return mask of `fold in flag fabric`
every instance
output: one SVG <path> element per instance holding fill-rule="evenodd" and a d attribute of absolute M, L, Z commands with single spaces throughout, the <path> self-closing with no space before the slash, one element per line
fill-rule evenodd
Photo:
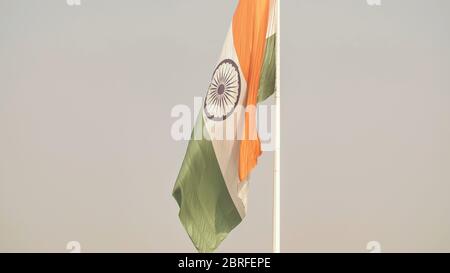
<path fill-rule="evenodd" d="M 199 252 L 209 252 L 214 251 L 234 227 L 240 223 L 246 215 L 248 187 L 248 176 L 257 163 L 257 158 L 261 155 L 260 142 L 256 132 L 256 121 L 255 108 L 257 103 L 264 100 L 274 93 L 276 69 L 276 33 L 277 0 L 240 0 L 236 9 L 219 59 L 214 69 L 201 112 L 198 116 L 183 162 L 172 193 L 179 206 L 179 218 L 196 248 Z M 222 136 L 225 131 L 227 137 Z"/>

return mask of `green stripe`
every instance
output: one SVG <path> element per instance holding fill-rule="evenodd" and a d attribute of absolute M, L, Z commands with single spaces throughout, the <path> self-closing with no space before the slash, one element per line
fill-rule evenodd
<path fill-rule="evenodd" d="M 259 86 L 258 95 L 258 102 L 262 102 L 274 93 L 275 89 L 276 65 L 276 33 L 267 38 L 263 67 L 262 68 Z"/>
<path fill-rule="evenodd" d="M 173 190 L 173 196 L 176 200 L 180 208 L 179 213 L 179 217 L 191 239 L 198 251 L 203 252 L 210 252 L 216 249 L 220 243 L 224 240 L 230 231 L 241 222 L 241 218 L 235 206 L 229 193 L 220 169 L 213 147 L 212 142 L 204 138 L 201 140 L 195 140 L 193 131 L 184 160 Z M 202 114 L 199 114 L 195 130 L 202 130 L 204 127 Z M 204 135 L 207 130 L 203 130 Z"/>

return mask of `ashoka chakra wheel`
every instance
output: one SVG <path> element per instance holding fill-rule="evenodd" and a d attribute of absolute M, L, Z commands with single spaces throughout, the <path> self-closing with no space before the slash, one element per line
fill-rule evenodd
<path fill-rule="evenodd" d="M 207 92 L 204 104 L 204 111 L 206 116 L 210 119 L 217 121 L 224 120 L 233 113 L 239 101 L 241 86 L 241 82 L 238 65 L 233 60 L 229 59 L 225 59 L 217 66 L 213 74 L 211 82 Z"/>

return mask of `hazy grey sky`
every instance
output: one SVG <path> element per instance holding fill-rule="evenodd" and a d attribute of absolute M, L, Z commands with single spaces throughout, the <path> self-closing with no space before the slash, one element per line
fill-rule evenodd
<path fill-rule="evenodd" d="M 193 247 L 177 216 L 178 208 L 170 194 L 188 143 L 175 141 L 170 136 L 171 108 L 178 103 L 193 106 L 194 97 L 204 95 L 223 43 L 237 1 L 177 0 L 81 0 L 82 6 L 70 7 L 62 0 L 31 1 L 23 0 L 0 0 L 0 251 L 64 251 L 67 241 L 79 240 L 83 251 L 194 251 Z M 367 241 L 378 240 L 384 251 L 450 251 L 450 77 L 450 2 L 446 0 L 382 0 L 381 7 L 369 7 L 364 0 L 282 0 L 282 7 L 282 251 L 365 251 Z M 272 153 L 264 153 L 252 178 L 247 217 L 225 240 L 218 251 L 271 251 Z"/>

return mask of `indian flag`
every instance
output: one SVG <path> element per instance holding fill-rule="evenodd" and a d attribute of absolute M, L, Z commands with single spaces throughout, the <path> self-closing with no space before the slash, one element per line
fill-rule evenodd
<path fill-rule="evenodd" d="M 216 249 L 232 229 L 238 225 L 246 215 L 248 187 L 248 176 L 257 163 L 257 158 L 261 155 L 260 142 L 256 133 L 256 119 L 254 110 L 257 103 L 267 98 L 274 93 L 276 69 L 275 59 L 276 45 L 277 0 L 240 0 L 236 9 L 219 59 L 213 71 L 210 83 L 205 96 L 202 110 L 198 117 L 178 176 L 172 193 L 179 206 L 179 217 L 197 250 L 201 252 L 210 252 Z M 244 109 L 244 114 L 238 109 Z"/>

